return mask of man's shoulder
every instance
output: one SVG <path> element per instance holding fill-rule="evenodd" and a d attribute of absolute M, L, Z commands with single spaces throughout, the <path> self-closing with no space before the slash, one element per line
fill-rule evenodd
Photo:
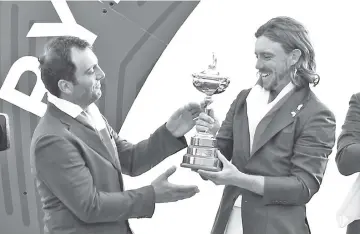
<path fill-rule="evenodd" d="M 360 92 L 356 92 L 351 95 L 353 95 L 359 98 L 360 96 Z"/>
<path fill-rule="evenodd" d="M 324 115 L 328 115 L 332 117 L 333 118 L 335 118 L 335 116 L 333 112 L 317 95 L 311 90 L 310 89 L 309 95 L 309 99 L 307 105 L 305 105 L 304 110 L 307 114 L 308 116 L 312 116 L 320 114 Z"/>
<path fill-rule="evenodd" d="M 31 147 L 34 147 L 38 141 L 40 139 L 45 136 L 47 136 L 52 135 L 61 137 L 63 134 L 66 127 L 62 124 L 60 120 L 48 114 L 46 114 L 42 117 L 41 117 L 33 133 L 31 143 Z"/>
<path fill-rule="evenodd" d="M 355 99 L 356 101 L 360 103 L 360 92 L 355 92 L 357 93 L 353 93 L 351 96 L 351 98 Z"/>

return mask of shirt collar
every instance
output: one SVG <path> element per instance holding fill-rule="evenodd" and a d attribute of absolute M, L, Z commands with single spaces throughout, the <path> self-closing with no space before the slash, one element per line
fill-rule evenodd
<path fill-rule="evenodd" d="M 279 100 L 287 94 L 296 87 L 295 86 L 292 82 L 289 82 L 280 92 L 272 102 L 275 101 L 275 103 L 278 99 Z M 254 87 L 258 87 L 259 90 L 262 90 L 262 92 L 267 93 L 269 95 L 271 95 L 271 92 L 269 90 L 265 90 L 262 86 L 261 84 L 257 83 L 256 83 Z"/>
<path fill-rule="evenodd" d="M 280 99 L 283 97 L 288 93 L 295 88 L 295 85 L 291 82 L 289 82 L 280 92 L 275 99 L 277 98 Z"/>
<path fill-rule="evenodd" d="M 284 94 L 284 95 L 291 91 L 291 90 L 295 88 L 295 85 L 290 81 L 277 95 L 276 97 L 280 95 L 280 94 Z M 263 85 L 262 79 L 260 78 L 255 85 L 256 86 L 260 86 L 261 89 L 264 89 L 262 85 Z M 271 94 L 269 95 L 271 95 L 273 91 L 265 90 Z"/>
<path fill-rule="evenodd" d="M 56 107 L 73 118 L 76 118 L 84 111 L 80 106 L 66 100 L 57 97 L 53 95 L 49 92 L 47 92 L 48 97 L 48 101 L 55 105 Z M 106 125 L 102 115 L 95 103 L 91 103 L 93 104 L 90 104 L 86 111 L 89 118 L 90 117 L 91 118 L 91 122 L 94 124 L 96 129 L 100 131 L 106 127 Z"/>
<path fill-rule="evenodd" d="M 48 97 L 48 101 L 53 104 L 59 109 L 69 115 L 73 118 L 75 118 L 77 117 L 84 111 L 80 106 L 68 101 L 57 97 L 53 95 L 49 92 L 47 92 Z"/>

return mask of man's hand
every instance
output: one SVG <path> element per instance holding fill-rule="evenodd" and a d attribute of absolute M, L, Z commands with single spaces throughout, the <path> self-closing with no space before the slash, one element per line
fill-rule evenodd
<path fill-rule="evenodd" d="M 176 111 L 172 115 L 169 119 L 166 124 L 167 129 L 169 130 L 174 137 L 179 137 L 183 136 L 192 129 L 195 125 L 195 120 L 199 115 L 201 112 L 201 108 L 200 104 L 194 103 L 190 103 L 180 108 Z"/>
<path fill-rule="evenodd" d="M 176 185 L 169 182 L 168 181 L 169 176 L 173 174 L 176 170 L 176 166 L 174 166 L 170 168 L 151 183 L 154 188 L 155 192 L 155 201 L 156 203 L 160 203 L 177 202 L 175 201 L 186 199 L 191 197 L 200 191 L 199 190 L 197 186 L 188 185 L 190 186 L 182 185 Z"/>
<path fill-rule="evenodd" d="M 265 184 L 265 177 L 258 175 L 249 175 L 244 173 L 240 171 L 220 153 L 219 149 L 217 152 L 218 157 L 221 161 L 223 165 L 222 171 L 218 172 L 212 172 L 201 170 L 197 171 L 201 177 L 205 180 L 211 180 L 214 184 L 219 185 L 230 185 L 245 189 L 249 191 L 253 192 L 259 195 L 263 196 L 264 192 Z"/>
<path fill-rule="evenodd" d="M 210 133 L 215 136 L 217 133 L 220 127 L 220 124 L 217 118 L 215 117 L 213 109 L 210 109 L 209 114 L 209 115 L 204 112 L 200 113 L 200 114 L 196 122 L 196 130 L 199 132 L 206 132 Z"/>
<path fill-rule="evenodd" d="M 221 154 L 219 150 L 217 150 L 218 159 L 219 158 L 223 165 L 223 167 L 221 171 L 217 172 L 213 172 L 201 170 L 196 171 L 199 173 L 199 174 L 203 179 L 212 181 L 214 184 L 219 185 L 237 185 L 237 184 L 239 177 L 243 176 L 245 179 L 246 175 L 245 174 L 241 172 L 230 162 Z"/>

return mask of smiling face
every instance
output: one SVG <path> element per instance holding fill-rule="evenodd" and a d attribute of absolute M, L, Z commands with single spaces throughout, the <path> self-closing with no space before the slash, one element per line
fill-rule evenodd
<path fill-rule="evenodd" d="M 101 80 L 105 78 L 105 74 L 102 70 L 98 64 L 98 60 L 95 54 L 90 48 L 83 49 L 71 48 L 71 57 L 74 64 L 76 68 L 74 76 L 76 82 L 66 82 L 60 85 L 67 95 L 69 97 L 70 101 L 84 108 L 96 101 L 100 98 L 102 94 L 101 87 Z"/>
<path fill-rule="evenodd" d="M 276 90 L 280 87 L 284 86 L 291 81 L 289 75 L 292 57 L 293 57 L 291 53 L 287 54 L 282 47 L 281 44 L 273 41 L 264 36 L 259 36 L 256 42 L 255 49 L 255 54 L 257 59 L 256 68 L 259 73 L 263 88 L 270 91 Z"/>

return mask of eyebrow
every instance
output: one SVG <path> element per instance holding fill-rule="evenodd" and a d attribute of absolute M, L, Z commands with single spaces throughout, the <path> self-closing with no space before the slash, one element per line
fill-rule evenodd
<path fill-rule="evenodd" d="M 254 55 L 261 54 L 272 54 L 273 56 L 273 53 L 269 51 L 264 51 L 256 52 L 257 51 L 253 52 L 256 54 Z"/>
<path fill-rule="evenodd" d="M 263 55 L 267 56 L 265 55 L 271 56 L 275 56 L 275 54 L 271 52 L 267 51 L 262 51 L 258 53 L 256 51 L 255 54 L 257 57 L 259 53 L 260 55 L 265 56 Z"/>

